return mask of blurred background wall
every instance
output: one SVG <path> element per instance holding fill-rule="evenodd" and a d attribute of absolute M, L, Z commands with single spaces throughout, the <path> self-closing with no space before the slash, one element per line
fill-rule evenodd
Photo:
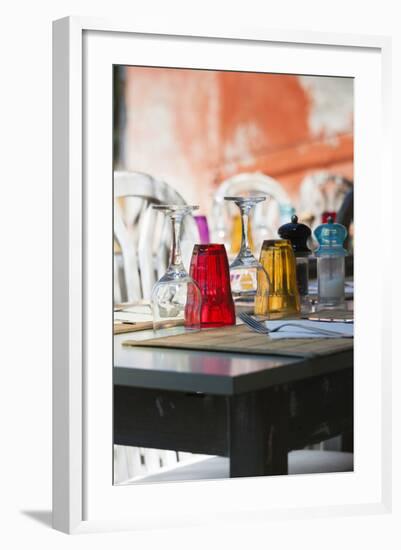
<path fill-rule="evenodd" d="M 137 67 L 117 67 L 115 74 L 115 168 L 145 172 L 164 180 L 177 189 L 189 203 L 200 204 L 201 213 L 208 214 L 214 189 L 225 178 L 240 172 L 260 171 L 279 180 L 297 207 L 300 183 L 305 175 L 321 169 L 327 169 L 353 180 L 353 79 L 309 76 Z"/>

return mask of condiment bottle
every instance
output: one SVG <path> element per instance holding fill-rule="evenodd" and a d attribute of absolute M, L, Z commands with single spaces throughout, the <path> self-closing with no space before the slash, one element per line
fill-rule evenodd
<path fill-rule="evenodd" d="M 333 218 L 330 217 L 327 223 L 319 225 L 314 232 L 314 234 L 319 244 L 318 248 L 315 252 L 317 259 L 318 299 L 317 310 L 343 308 L 345 303 L 344 287 L 345 273 L 345 262 L 344 257 L 348 254 L 343 245 L 344 241 L 347 235 L 347 230 L 343 225 L 333 222 Z"/>
<path fill-rule="evenodd" d="M 306 225 L 298 222 L 298 217 L 294 214 L 291 218 L 291 223 L 283 224 L 278 230 L 278 234 L 282 239 L 286 239 L 290 241 L 296 258 L 296 270 L 297 284 L 301 300 L 301 309 L 305 311 L 310 309 L 310 302 L 308 298 L 309 272 L 309 262 L 308 258 L 312 251 L 307 247 L 307 242 L 311 235 L 311 229 Z"/>

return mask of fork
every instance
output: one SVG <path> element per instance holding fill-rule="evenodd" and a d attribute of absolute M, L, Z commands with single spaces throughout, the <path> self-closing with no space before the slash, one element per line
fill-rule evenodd
<path fill-rule="evenodd" d="M 264 323 L 257 320 L 248 314 L 244 312 L 239 314 L 240 319 L 247 325 L 255 331 L 262 334 L 266 334 L 273 333 L 279 331 L 282 327 L 287 326 L 299 327 L 300 325 L 296 323 L 287 322 L 280 325 L 270 330 Z M 320 328 L 316 327 L 302 326 L 302 329 L 306 329 L 316 333 L 329 336 L 344 336 L 339 332 L 330 330 L 330 331 Z"/>

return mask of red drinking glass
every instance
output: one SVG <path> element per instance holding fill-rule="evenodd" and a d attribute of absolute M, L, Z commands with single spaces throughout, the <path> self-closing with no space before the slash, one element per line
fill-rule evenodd
<path fill-rule="evenodd" d="M 229 267 L 226 250 L 224 244 L 199 244 L 194 246 L 193 252 L 190 265 L 190 275 L 198 285 L 201 292 L 202 300 L 200 320 L 201 328 L 209 328 L 235 324 L 235 309 L 231 291 Z M 188 317 L 190 320 L 190 311 L 188 311 Z"/>
<path fill-rule="evenodd" d="M 335 222 L 336 218 L 336 212 L 330 211 L 326 211 L 322 213 L 322 223 L 327 223 L 330 217 L 334 220 L 332 221 Z"/>

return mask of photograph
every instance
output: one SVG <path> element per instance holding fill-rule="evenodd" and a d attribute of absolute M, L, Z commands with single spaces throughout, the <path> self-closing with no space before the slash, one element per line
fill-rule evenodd
<path fill-rule="evenodd" d="M 143 550 L 262 550 L 400 549 L 401 499 L 397 465 L 400 461 L 401 375 L 398 340 L 398 250 L 400 187 L 396 167 L 401 148 L 401 51 L 399 3 L 336 2 L 334 8 L 316 0 L 236 3 L 228 0 L 184 3 L 179 0 L 143 2 L 45 1 L 8 3 L 3 10 L 3 154 L 3 311 L 3 376 L 2 528 L 0 538 L 5 549 L 108 550 L 114 545 Z M 31 321 L 22 335 L 22 316 Z"/>
<path fill-rule="evenodd" d="M 113 233 L 110 257 L 113 342 L 112 384 L 113 400 L 113 485 L 127 485 L 268 476 L 354 472 L 354 209 L 354 79 L 350 77 L 113 64 L 112 95 L 113 197 Z"/>

